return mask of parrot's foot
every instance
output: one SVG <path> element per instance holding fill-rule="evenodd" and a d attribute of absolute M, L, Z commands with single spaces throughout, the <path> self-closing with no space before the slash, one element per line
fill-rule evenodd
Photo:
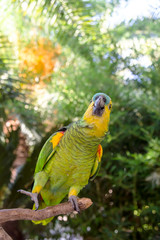
<path fill-rule="evenodd" d="M 16 192 L 19 192 L 28 196 L 30 196 L 31 200 L 34 201 L 35 205 L 35 211 L 38 210 L 39 206 L 38 197 L 38 193 L 34 193 L 30 192 L 29 192 L 21 189 Z"/>
<path fill-rule="evenodd" d="M 69 202 L 71 202 L 72 206 L 76 212 L 77 211 L 79 214 L 80 212 L 80 210 L 78 205 L 77 196 L 71 195 L 69 198 Z"/>

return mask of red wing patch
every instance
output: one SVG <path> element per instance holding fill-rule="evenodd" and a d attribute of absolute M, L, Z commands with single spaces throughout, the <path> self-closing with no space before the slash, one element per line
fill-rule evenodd
<path fill-rule="evenodd" d="M 58 132 L 54 135 L 50 141 L 52 143 L 53 147 L 53 149 L 57 146 L 64 134 L 64 131 L 59 131 L 61 132 Z"/>
<path fill-rule="evenodd" d="M 98 160 L 100 163 L 101 159 L 103 153 L 103 149 L 100 143 L 98 146 L 97 154 Z"/>

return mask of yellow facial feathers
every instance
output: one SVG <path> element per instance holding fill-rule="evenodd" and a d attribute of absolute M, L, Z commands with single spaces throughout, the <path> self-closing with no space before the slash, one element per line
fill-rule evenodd
<path fill-rule="evenodd" d="M 111 102 L 107 105 L 105 105 L 105 108 L 103 113 L 102 116 L 98 116 L 94 115 L 93 114 L 94 101 L 93 103 L 92 101 L 88 108 L 83 117 L 83 118 L 87 123 L 93 127 L 93 132 L 92 130 L 91 135 L 96 135 L 94 136 L 101 137 L 105 135 L 105 134 L 108 130 L 109 123 L 110 117 L 110 112 L 109 105 L 113 102 L 109 101 Z"/>

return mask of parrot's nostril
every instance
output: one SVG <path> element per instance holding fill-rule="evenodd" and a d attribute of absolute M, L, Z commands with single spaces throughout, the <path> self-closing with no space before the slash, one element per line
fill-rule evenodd
<path fill-rule="evenodd" d="M 106 103 L 106 98 L 104 96 L 103 99 L 104 103 Z"/>

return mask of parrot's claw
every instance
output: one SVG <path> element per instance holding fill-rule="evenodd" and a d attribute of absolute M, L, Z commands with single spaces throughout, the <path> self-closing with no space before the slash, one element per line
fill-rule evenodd
<path fill-rule="evenodd" d="M 79 213 L 80 213 L 80 209 L 78 205 L 77 196 L 71 195 L 69 198 L 69 202 L 71 202 L 73 209 Z"/>
<path fill-rule="evenodd" d="M 28 196 L 30 196 L 31 200 L 34 201 L 35 205 L 35 211 L 37 211 L 39 207 L 38 197 L 38 193 L 34 193 L 30 192 L 29 192 L 21 189 L 16 192 L 19 192 Z"/>

